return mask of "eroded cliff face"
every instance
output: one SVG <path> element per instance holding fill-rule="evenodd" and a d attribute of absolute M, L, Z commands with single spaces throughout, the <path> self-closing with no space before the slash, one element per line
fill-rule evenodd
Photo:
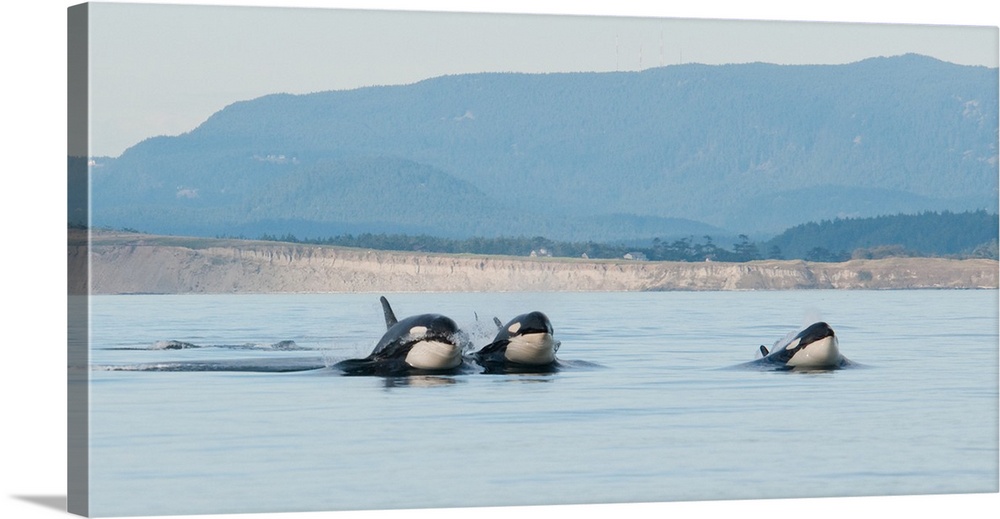
<path fill-rule="evenodd" d="M 259 293 L 437 291 L 617 291 L 698 290 L 880 289 L 943 288 L 998 288 L 998 262 L 990 260 L 959 260 L 916 258 L 896 258 L 880 260 L 859 260 L 835 264 L 771 260 L 746 263 L 686 263 L 496 257 L 391 252 L 262 242 L 199 242 L 195 245 L 148 239 L 93 240 L 88 250 L 84 244 L 70 245 L 69 262 L 87 261 L 89 249 L 92 294 L 147 293 Z"/>

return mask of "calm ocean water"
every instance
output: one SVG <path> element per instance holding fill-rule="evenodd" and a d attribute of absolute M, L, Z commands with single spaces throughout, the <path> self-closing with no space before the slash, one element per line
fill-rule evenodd
<path fill-rule="evenodd" d="M 205 366 L 257 369 L 321 365 L 368 354 L 385 329 L 377 294 L 272 295 L 94 296 L 91 327 L 90 513 L 100 516 L 332 510 L 987 492 L 998 492 L 998 291 L 833 291 L 666 293 L 491 293 L 386 294 L 399 317 L 430 312 L 448 314 L 471 332 L 478 347 L 491 339 L 489 321 L 539 309 L 551 318 L 567 369 L 547 375 L 463 375 L 398 379 L 341 376 L 328 369 L 301 371 L 204 371 Z M 826 320 L 838 332 L 842 354 L 865 367 L 818 373 L 767 372 L 729 368 L 754 358 L 755 349 L 815 320 Z M 163 349 L 168 340 L 189 342 L 199 348 Z M 142 370 L 173 366 L 180 371 Z"/>

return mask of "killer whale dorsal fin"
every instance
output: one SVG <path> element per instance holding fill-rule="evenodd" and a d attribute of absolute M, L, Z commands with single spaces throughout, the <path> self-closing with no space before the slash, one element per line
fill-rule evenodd
<path fill-rule="evenodd" d="M 762 355 L 766 357 L 769 353 L 768 349 L 764 345 L 760 345 L 760 351 Z"/>
<path fill-rule="evenodd" d="M 386 298 L 381 295 L 380 300 L 383 310 L 387 330 L 397 323 L 398 321 Z"/>
<path fill-rule="evenodd" d="M 502 321 L 497 317 L 494 317 L 493 320 L 497 328 L 501 328 L 503 325 Z"/>

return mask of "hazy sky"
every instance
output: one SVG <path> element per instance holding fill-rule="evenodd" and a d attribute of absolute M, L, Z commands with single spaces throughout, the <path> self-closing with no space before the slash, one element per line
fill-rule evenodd
<path fill-rule="evenodd" d="M 276 92 L 303 93 L 384 84 L 410 83 L 439 75 L 486 71 L 526 72 L 635 70 L 681 63 L 723 64 L 759 61 L 789 64 L 847 63 L 874 56 L 888 56 L 914 52 L 957 63 L 995 67 L 998 63 L 998 32 L 996 26 L 902 24 L 872 23 L 896 19 L 891 17 L 859 18 L 863 23 L 683 19 L 687 11 L 662 9 L 654 17 L 633 15 L 634 11 L 610 12 L 583 1 L 571 11 L 543 2 L 544 13 L 579 13 L 575 14 L 524 14 L 523 6 L 506 7 L 520 14 L 439 12 L 471 7 L 450 7 L 439 2 L 396 2 L 411 11 L 392 11 L 393 3 L 376 3 L 391 10 L 353 10 L 358 2 L 336 1 L 291 3 L 275 1 L 260 6 L 93 3 L 90 12 L 91 155 L 117 155 L 148 136 L 179 134 L 192 129 L 227 104 Z M 722 7 L 718 18 L 745 16 Z M 501 10 L 494 1 L 478 4 L 483 9 Z M 839 20 L 827 14 L 805 20 Z"/>

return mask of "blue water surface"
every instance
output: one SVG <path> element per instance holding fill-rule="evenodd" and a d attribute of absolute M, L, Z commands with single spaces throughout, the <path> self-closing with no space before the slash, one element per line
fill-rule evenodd
<path fill-rule="evenodd" d="M 377 294 L 97 296 L 92 303 L 90 367 L 90 505 L 93 516 L 192 514 L 766 498 L 998 492 L 998 291 L 828 291 L 608 293 L 386 293 L 398 317 L 429 312 L 448 314 L 473 335 L 478 346 L 490 341 L 492 320 L 539 309 L 551 317 L 566 369 L 550 374 L 522 375 L 467 374 L 396 379 L 341 376 L 323 366 L 368 353 L 386 329 Z M 730 368 L 753 358 L 757 348 L 815 320 L 826 320 L 837 332 L 842 353 L 863 368 L 811 373 L 772 372 Z M 188 362 L 194 366 L 233 361 L 247 365 L 272 366 L 316 363 L 318 369 L 302 371 L 150 371 L 137 368 Z M 171 339 L 197 347 L 164 349 Z"/>

